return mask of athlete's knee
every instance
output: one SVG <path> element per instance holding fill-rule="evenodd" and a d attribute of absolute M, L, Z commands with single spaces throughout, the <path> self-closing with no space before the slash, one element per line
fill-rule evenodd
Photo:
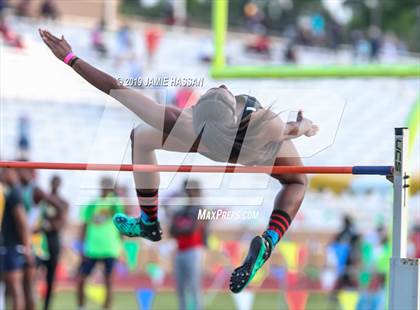
<path fill-rule="evenodd" d="M 144 134 L 145 130 L 145 126 L 143 125 L 139 125 L 132 129 L 130 136 L 130 140 L 131 138 L 132 144 L 135 140 L 137 142 Z"/>
<path fill-rule="evenodd" d="M 139 146 L 145 146 L 149 144 L 147 143 L 151 143 L 147 137 L 149 133 L 150 127 L 149 129 L 147 125 L 143 124 L 137 126 L 131 131 L 130 138 L 133 147 L 134 145 Z"/>
<path fill-rule="evenodd" d="M 297 185 L 302 186 L 303 189 L 306 189 L 308 185 L 308 179 L 307 175 L 303 174 L 293 174 L 289 175 L 277 175 L 276 177 L 282 185 Z"/>
<path fill-rule="evenodd" d="M 308 185 L 308 178 L 306 174 L 299 174 L 298 176 L 297 183 L 305 187 L 305 189 Z"/>

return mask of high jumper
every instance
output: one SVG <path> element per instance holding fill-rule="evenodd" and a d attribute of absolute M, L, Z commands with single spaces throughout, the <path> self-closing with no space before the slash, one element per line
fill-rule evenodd
<path fill-rule="evenodd" d="M 302 136 L 310 137 L 316 134 L 319 128 L 299 112 L 295 121 L 284 123 L 279 116 L 268 108 L 264 108 L 257 99 L 248 95 L 235 95 L 224 85 L 210 89 L 202 95 L 194 106 L 182 110 L 172 106 L 161 105 L 136 90 L 121 85 L 118 80 L 94 67 L 74 54 L 70 45 L 62 35 L 60 39 L 47 31 L 39 29 L 39 35 L 57 58 L 72 67 L 74 71 L 99 90 L 109 95 L 121 103 L 146 123 L 137 127 L 131 132 L 132 150 L 132 161 L 134 165 L 157 165 L 155 150 L 162 150 L 189 153 L 199 153 L 215 161 L 248 166 L 262 165 L 267 166 L 304 166 L 292 140 Z M 262 234 L 253 238 L 247 255 L 242 265 L 233 271 L 230 281 L 230 290 L 236 294 L 244 289 L 267 260 L 275 247 L 287 230 L 302 204 L 307 186 L 307 176 L 302 173 L 276 173 L 269 170 L 267 173 L 280 182 L 282 186 L 274 201 L 274 207 L 266 228 Z M 133 171 L 138 201 L 141 211 L 139 217 L 130 217 L 121 213 L 114 216 L 114 224 L 122 234 L 131 237 L 141 237 L 153 241 L 161 241 L 162 233 L 158 218 L 158 192 L 161 174 L 157 171 Z"/>

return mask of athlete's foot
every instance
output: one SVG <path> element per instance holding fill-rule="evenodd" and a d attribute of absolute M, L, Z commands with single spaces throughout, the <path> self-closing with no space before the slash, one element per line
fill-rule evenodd
<path fill-rule="evenodd" d="M 238 293 L 242 291 L 250 282 L 253 278 L 258 270 L 260 269 L 271 254 L 272 246 L 271 242 L 268 237 L 262 236 L 257 236 L 253 238 L 250 246 L 248 254 L 244 261 L 242 265 L 235 269 L 231 276 L 230 283 L 230 290 L 234 293 Z"/>
<path fill-rule="evenodd" d="M 122 213 L 118 213 L 114 215 L 113 220 L 114 224 L 120 233 L 126 236 L 131 237 L 141 237 L 151 241 L 158 241 L 162 239 L 162 232 L 159 221 L 157 220 L 153 222 L 144 222 L 139 216 L 138 218 L 130 217 Z"/>

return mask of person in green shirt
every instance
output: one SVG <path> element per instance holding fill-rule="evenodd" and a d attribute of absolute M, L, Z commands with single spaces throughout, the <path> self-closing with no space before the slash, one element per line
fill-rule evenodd
<path fill-rule="evenodd" d="M 87 277 L 89 276 L 97 263 L 104 264 L 104 275 L 106 291 L 106 297 L 103 309 L 110 309 L 112 296 L 112 275 L 115 260 L 120 256 L 122 245 L 121 235 L 113 224 L 113 216 L 124 209 L 120 199 L 113 190 L 113 180 L 105 176 L 101 181 L 101 195 L 99 197 L 82 208 L 81 219 L 83 223 L 81 236 L 81 240 L 83 245 L 82 254 L 82 260 L 79 271 L 78 284 L 78 304 L 80 310 L 84 309 L 85 299 L 84 289 Z"/>

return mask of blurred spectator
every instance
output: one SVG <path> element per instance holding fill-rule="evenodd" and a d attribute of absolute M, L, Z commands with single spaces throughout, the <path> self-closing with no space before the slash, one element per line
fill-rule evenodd
<path fill-rule="evenodd" d="M 20 189 L 22 197 L 22 201 L 26 211 L 28 214 L 28 218 L 30 223 L 32 227 L 35 219 L 32 220 L 32 212 L 34 212 L 34 208 L 43 198 L 47 199 L 47 196 L 45 194 L 37 184 L 36 178 L 36 174 L 35 170 L 26 168 L 24 169 L 19 169 L 18 173 L 20 181 Z M 26 159 L 19 158 L 20 161 L 25 161 Z"/>
<path fill-rule="evenodd" d="M 293 40 L 290 40 L 287 44 L 286 48 L 284 52 L 283 59 L 286 63 L 296 64 L 298 60 L 297 57 L 297 49 Z"/>
<path fill-rule="evenodd" d="M 398 60 L 398 56 L 399 50 L 398 52 L 399 46 L 398 40 L 394 34 L 390 33 L 387 34 L 386 34 L 383 41 L 383 45 L 382 52 L 384 61 L 390 63 L 395 62 Z"/>
<path fill-rule="evenodd" d="M 418 225 L 414 227 L 410 236 L 410 240 L 412 243 L 413 247 L 411 256 L 415 258 L 420 258 L 420 225 Z"/>
<path fill-rule="evenodd" d="M 1 15 L 0 16 L 0 34 L 2 37 L 5 43 L 9 46 L 21 49 L 25 47 L 22 39 L 20 35 L 13 31 L 9 25 L 7 23 L 5 18 Z"/>
<path fill-rule="evenodd" d="M 259 33 L 251 42 L 246 45 L 246 49 L 248 52 L 252 52 L 266 56 L 270 56 L 271 45 L 271 41 L 266 28 L 260 28 Z"/>
<path fill-rule="evenodd" d="M 342 43 L 343 43 L 343 31 L 342 26 L 338 23 L 336 21 L 332 20 L 331 22 L 330 29 L 330 34 L 329 47 L 335 51 L 337 51 Z"/>
<path fill-rule="evenodd" d="M 22 17 L 26 17 L 30 15 L 29 9 L 30 11 L 31 0 L 20 0 L 16 7 L 16 15 Z"/>
<path fill-rule="evenodd" d="M 41 17 L 45 19 L 49 19 L 55 21 L 58 17 L 59 19 L 59 12 L 57 8 L 56 4 L 54 0 L 45 0 L 41 3 L 40 7 L 40 11 L 39 13 Z"/>
<path fill-rule="evenodd" d="M 147 53 L 147 61 L 149 66 L 150 66 L 154 63 L 154 59 L 159 45 L 162 34 L 159 28 L 157 27 L 150 27 L 146 29 L 145 33 L 145 37 Z"/>
<path fill-rule="evenodd" d="M 370 59 L 371 51 L 371 45 L 369 41 L 365 38 L 364 34 L 360 31 L 356 31 L 352 33 L 352 43 L 354 58 L 357 62 L 366 62 Z"/>
<path fill-rule="evenodd" d="M 248 2 L 244 7 L 244 14 L 248 28 L 253 32 L 257 29 L 262 25 L 264 25 L 265 17 L 264 13 L 260 9 L 256 4 L 252 2 Z"/>
<path fill-rule="evenodd" d="M 22 197 L 22 203 L 26 212 L 26 216 L 31 234 L 38 228 L 36 226 L 40 209 L 35 208 L 41 200 L 51 201 L 52 204 L 56 202 L 49 200 L 49 196 L 44 193 L 37 184 L 35 170 L 31 169 L 19 169 L 18 172 L 20 183 L 19 189 Z M 24 281 L 24 291 L 26 299 L 33 302 L 35 294 L 35 290 L 34 286 L 36 275 L 36 266 L 33 264 L 26 264 L 24 267 L 23 283 Z M 32 255 L 35 256 L 34 248 L 31 248 Z"/>
<path fill-rule="evenodd" d="M 310 45 L 312 41 L 312 35 L 311 22 L 310 17 L 306 16 L 300 16 L 297 21 L 298 25 L 297 30 L 297 35 L 298 43 L 302 44 L 303 45 Z"/>
<path fill-rule="evenodd" d="M 0 271 L 1 277 L 4 281 L 12 299 L 12 309 L 17 310 L 29 309 L 30 310 L 35 309 L 34 295 L 27 294 L 27 286 L 33 286 L 34 282 L 25 280 L 24 270 L 29 266 L 34 266 L 34 259 L 31 248 L 30 241 L 30 231 L 24 207 L 22 201 L 19 188 L 19 178 L 15 169 L 4 169 L 1 173 L 1 179 L 7 188 L 5 194 L 5 202 L 1 225 L 0 267 Z"/>
<path fill-rule="evenodd" d="M 99 53 L 102 57 L 106 57 L 106 56 L 108 52 L 104 38 L 105 24 L 105 22 L 102 18 L 101 20 L 97 26 L 96 26 L 92 32 L 91 36 L 91 40 L 93 49 Z"/>
<path fill-rule="evenodd" d="M 178 246 L 178 250 L 175 258 L 174 271 L 176 282 L 176 287 L 179 300 L 179 309 L 183 310 L 188 309 L 203 309 L 201 288 L 202 284 L 202 268 L 203 248 L 206 244 L 207 234 L 207 223 L 198 221 L 198 215 L 200 208 L 201 189 L 198 181 L 190 181 L 184 180 L 184 189 L 187 199 L 185 206 L 173 215 L 170 230 L 171 235 L 176 239 Z M 191 300 L 191 304 L 186 302 Z"/>
<path fill-rule="evenodd" d="M 378 238 L 377 237 L 378 241 L 377 244 L 382 245 L 386 244 L 389 241 L 388 234 L 386 227 L 382 224 L 379 224 L 376 230 Z"/>
<path fill-rule="evenodd" d="M 23 115 L 19 118 L 18 123 L 18 142 L 17 157 L 20 158 L 25 158 L 25 159 L 29 158 L 30 146 L 30 123 L 29 118 L 24 115 Z"/>
<path fill-rule="evenodd" d="M 358 284 L 357 277 L 357 272 L 356 268 L 359 261 L 360 254 L 359 245 L 360 237 L 356 230 L 352 218 L 347 215 L 343 217 L 343 226 L 342 230 L 338 233 L 334 239 L 334 243 L 347 246 L 348 248 L 347 257 L 344 263 L 344 267 L 342 271 L 338 276 L 335 286 L 335 291 L 343 288 L 357 288 Z"/>
<path fill-rule="evenodd" d="M 120 200 L 113 191 L 113 180 L 107 177 L 101 178 L 101 195 L 82 209 L 81 217 L 83 222 L 81 234 L 81 238 L 83 245 L 82 259 L 79 271 L 78 282 L 78 303 L 79 309 L 84 309 L 85 303 L 85 285 L 87 278 L 92 272 L 97 262 L 104 265 L 104 280 L 106 291 L 106 296 L 103 309 L 110 309 L 112 302 L 112 278 L 115 260 L 119 257 L 121 251 L 122 243 L 121 237 L 113 224 L 112 218 L 115 213 L 124 211 Z"/>
<path fill-rule="evenodd" d="M 62 208 L 63 205 L 61 201 L 57 199 L 54 195 L 51 195 L 43 191 L 37 184 L 35 170 L 31 169 L 19 169 L 18 173 L 20 181 L 20 191 L 22 199 L 22 203 L 26 212 L 27 219 L 30 231 L 35 235 L 39 233 L 38 223 L 40 214 L 40 208 L 37 208 L 41 202 L 48 204 L 56 208 Z M 33 300 L 35 293 L 33 285 L 36 277 L 36 270 L 34 265 L 25 265 L 24 272 L 24 289 L 27 300 Z M 34 249 L 32 249 L 32 255 L 36 256 Z"/>
<path fill-rule="evenodd" d="M 379 60 L 378 59 L 381 46 L 381 34 L 380 29 L 376 26 L 371 26 L 369 30 L 370 53 L 369 57 L 371 62 Z"/>
<path fill-rule="evenodd" d="M 311 17 L 311 29 L 312 35 L 315 41 L 315 43 L 319 44 L 323 42 L 325 38 L 325 20 L 323 16 L 319 13 L 314 13 Z"/>
<path fill-rule="evenodd" d="M 203 38 L 202 45 L 201 43 L 199 49 L 198 53 L 200 62 L 207 63 L 211 63 L 211 62 L 213 58 L 214 51 L 213 40 L 209 39 L 211 38 L 205 37 L 207 38 Z"/>
<path fill-rule="evenodd" d="M 3 14 L 3 12 L 6 7 L 6 0 L 0 0 L 0 18 Z"/>
<path fill-rule="evenodd" d="M 134 51 L 134 47 L 133 34 L 128 24 L 123 24 L 118 31 L 116 35 L 117 50 L 116 53 L 116 64 L 117 66 L 121 64 L 121 62 L 122 62 L 133 57 Z"/>
<path fill-rule="evenodd" d="M 22 203 L 25 209 L 28 223 L 30 231 L 34 233 L 35 235 L 39 233 L 38 223 L 41 211 L 39 207 L 41 202 L 44 204 L 48 204 L 52 207 L 59 209 L 63 207 L 63 202 L 56 197 L 55 195 L 44 192 L 37 184 L 35 170 L 31 169 L 19 169 L 18 171 L 20 191 L 22 199 Z M 27 299 L 31 300 L 35 294 L 33 284 L 35 280 L 36 270 L 34 265 L 25 265 L 24 272 L 24 288 Z M 32 249 L 32 254 L 34 255 L 34 249 Z"/>
<path fill-rule="evenodd" d="M 48 258 L 42 262 L 46 269 L 46 279 L 47 287 L 44 305 L 44 310 L 50 309 L 49 308 L 52 292 L 54 285 L 55 276 L 61 249 L 60 235 L 65 225 L 68 211 L 68 204 L 64 198 L 60 195 L 61 179 L 59 176 L 53 176 L 50 184 L 51 188 L 50 195 L 50 199 L 56 200 L 56 204 L 51 204 L 46 201 L 42 203 L 42 219 L 41 228 L 45 235 L 48 249 Z"/>
<path fill-rule="evenodd" d="M 167 25 L 172 26 L 175 24 L 175 20 L 174 7 L 172 1 L 168 0 L 166 0 L 165 2 L 164 0 L 162 12 L 163 12 L 164 23 Z"/>

